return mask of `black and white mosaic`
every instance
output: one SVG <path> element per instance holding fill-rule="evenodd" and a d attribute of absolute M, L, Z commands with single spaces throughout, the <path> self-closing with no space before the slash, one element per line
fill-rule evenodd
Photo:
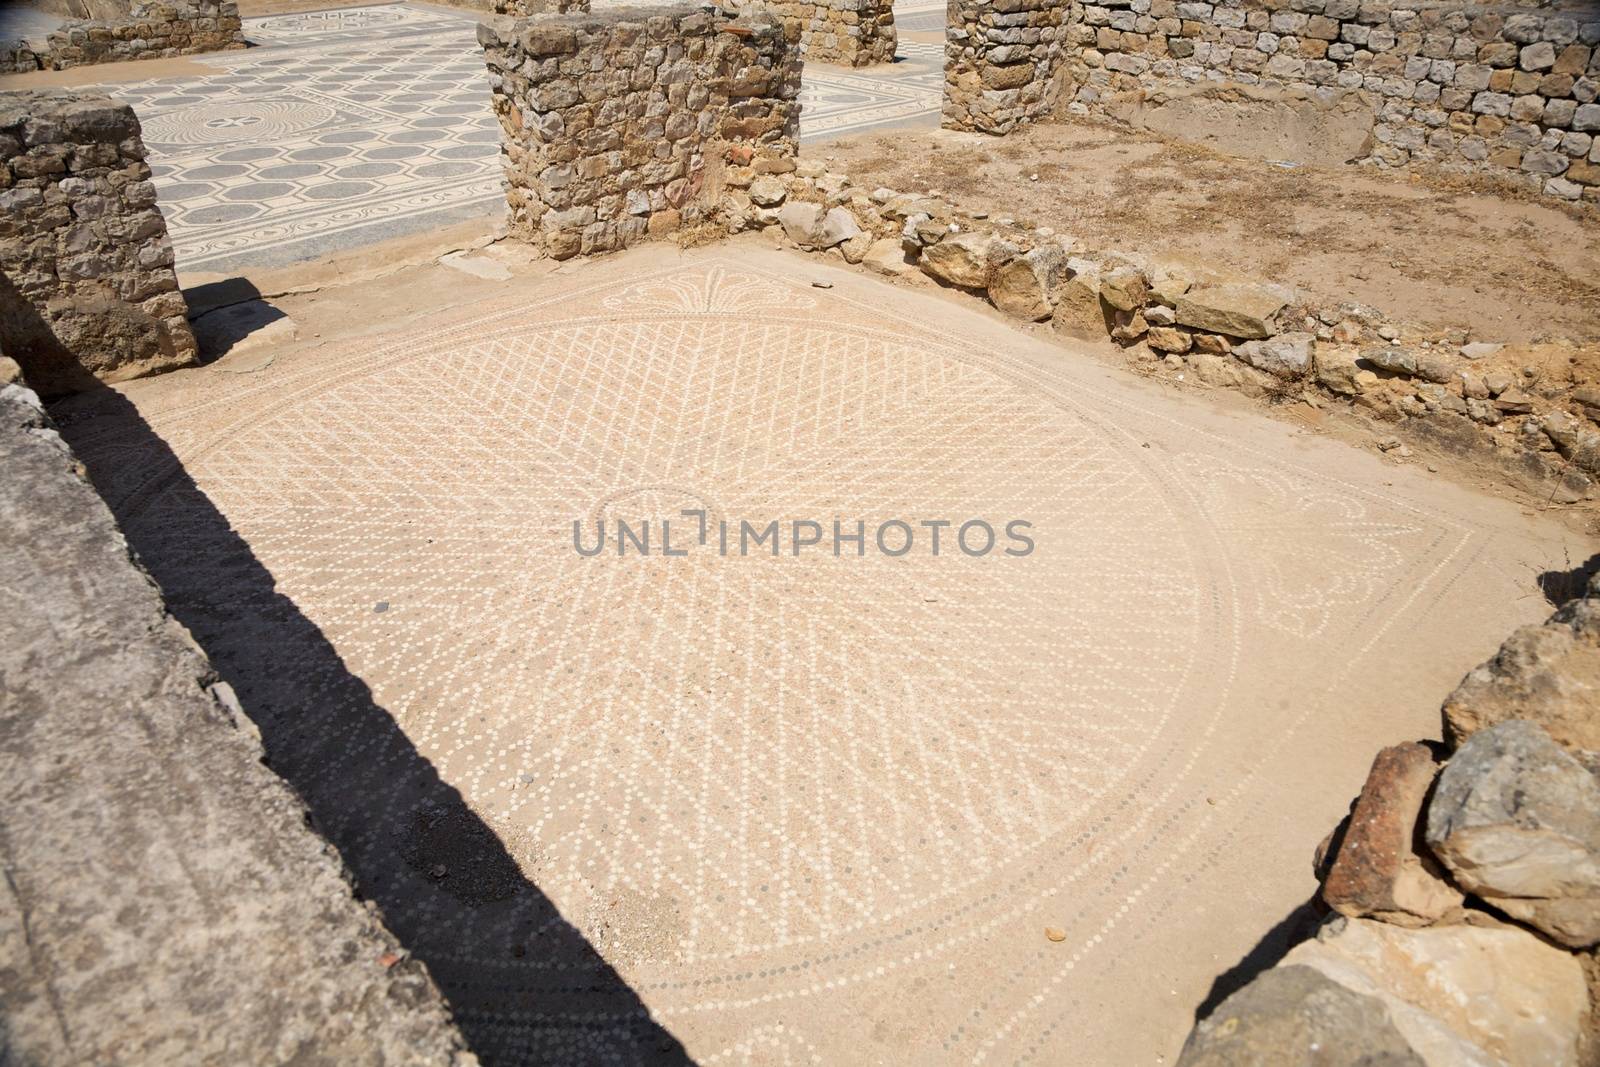
<path fill-rule="evenodd" d="M 388 4 L 247 19 L 245 32 L 255 49 L 200 58 L 194 62 L 212 72 L 104 87 L 138 112 L 180 271 L 215 273 L 291 263 L 477 218 L 495 218 L 504 208 L 498 137 L 472 15 L 403 4 Z M 805 75 L 803 139 L 815 140 L 882 126 L 937 122 L 942 80 L 940 46 L 906 40 L 894 65 L 861 73 L 819 68 Z"/>

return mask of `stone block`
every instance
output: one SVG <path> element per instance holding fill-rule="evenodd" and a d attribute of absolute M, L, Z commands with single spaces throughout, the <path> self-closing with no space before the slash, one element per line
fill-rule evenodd
<path fill-rule="evenodd" d="M 1463 904 L 1462 894 L 1444 879 L 1435 859 L 1419 846 L 1423 808 L 1439 768 L 1432 752 L 1423 745 L 1412 743 L 1385 748 L 1377 755 L 1321 888 L 1324 901 L 1336 911 L 1351 918 L 1370 917 L 1407 926 L 1422 926 L 1439 920 Z"/>
<path fill-rule="evenodd" d="M 41 284 L 23 284 L 20 277 L 0 276 L 0 346 L 20 362 L 31 386 L 44 395 L 55 396 L 88 388 L 96 381 L 119 381 L 191 363 L 199 353 L 178 297 L 173 308 L 144 305 L 151 296 L 178 290 L 164 218 L 154 209 L 155 194 L 132 110 L 95 93 L 57 90 L 25 90 L 0 94 L 0 143 L 13 153 L 0 161 L 0 169 L 13 173 L 17 184 L 0 195 L 8 216 L 0 235 L 0 262 L 29 259 Z M 122 186 L 121 197 L 102 195 L 114 182 Z M 80 161 L 70 175 L 65 164 L 69 156 Z"/>
<path fill-rule="evenodd" d="M 1558 742 L 1572 749 L 1600 752 L 1600 598 L 1590 596 L 1574 600 L 1557 611 L 1545 624 L 1523 627 L 1512 634 L 1493 658 L 1471 672 L 1444 702 L 1443 713 L 1447 739 L 1460 746 L 1478 731 L 1516 718 L 1536 722 Z"/>
<path fill-rule="evenodd" d="M 1600 783 L 1589 769 L 1555 743 L 1539 725 L 1525 720 L 1511 720 L 1474 733 L 1449 761 L 1427 812 L 1426 841 L 1461 886 L 1508 914 L 1567 946 L 1580 949 L 1600 942 Z"/>
<path fill-rule="evenodd" d="M 1225 283 L 1192 288 L 1177 300 L 1175 310 L 1179 324 L 1210 332 L 1246 339 L 1268 338 L 1274 331 L 1273 319 L 1289 303 L 1281 292 L 1263 286 L 1246 283 Z"/>
<path fill-rule="evenodd" d="M 1574 957 L 1524 930 L 1504 925 L 1442 925 L 1413 929 L 1370 920 L 1339 917 L 1322 927 L 1316 939 L 1293 948 L 1280 966 L 1313 968 L 1349 991 L 1381 1000 L 1393 1025 L 1419 1058 L 1427 1064 L 1575 1064 L 1589 1003 L 1582 968 Z"/>

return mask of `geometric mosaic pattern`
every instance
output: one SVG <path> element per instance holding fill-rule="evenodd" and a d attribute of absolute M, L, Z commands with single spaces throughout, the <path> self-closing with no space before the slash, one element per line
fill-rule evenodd
<path fill-rule="evenodd" d="M 483 57 L 475 39 L 476 21 L 465 13 L 393 4 L 246 19 L 245 36 L 259 47 L 192 59 L 216 72 L 100 87 L 137 111 L 180 270 L 218 272 L 288 263 L 475 218 L 497 216 L 504 210 L 498 124 L 491 110 Z M 802 93 L 804 138 L 832 136 L 876 125 L 937 122 L 943 49 L 908 42 L 905 61 L 880 74 L 808 71 Z"/>
<path fill-rule="evenodd" d="M 897 31 L 903 32 L 944 33 L 948 6 L 943 0 L 898 0 L 894 4 L 894 14 Z M 942 42 L 938 47 L 943 48 Z"/>
<path fill-rule="evenodd" d="M 931 128 L 938 124 L 944 81 L 944 50 L 943 45 L 901 40 L 897 47 L 897 61 L 891 66 L 871 67 L 849 73 L 840 68 L 807 68 L 802 79 L 802 140 L 819 140 L 862 132 L 868 129 L 913 126 Z"/>
<path fill-rule="evenodd" d="M 500 211 L 503 203 L 498 157 L 499 130 L 489 106 L 485 73 L 469 19 L 396 6 L 247 19 L 246 38 L 264 41 L 263 47 L 201 60 L 219 73 L 106 87 L 139 113 L 159 195 L 182 271 L 217 271 L 285 263 Z"/>
<path fill-rule="evenodd" d="M 1094 1000 L 1109 975 L 1137 960 L 1150 976 L 1179 965 L 1158 931 L 1199 943 L 1214 925 L 1183 911 L 1189 881 L 1246 877 L 1227 856 L 1274 758 L 1318 708 L 1303 679 L 1306 659 L 1352 665 L 1452 586 L 1476 534 L 1454 519 L 1293 467 L 1061 378 L 994 345 L 735 260 L 696 252 L 659 271 L 602 263 L 533 296 L 238 376 L 220 365 L 132 385 L 65 429 L 168 597 L 261 723 L 272 765 L 296 785 L 399 936 L 428 963 L 485 1062 L 658 1062 L 685 1053 L 712 1063 L 1087 1061 L 1114 1039 L 1167 1048 L 1186 1022 L 1170 1005 L 1153 1038 Z M 577 557 L 570 544 L 572 520 L 677 518 L 685 507 L 735 518 L 1028 518 L 1039 548 L 1029 557 Z M 1193 951 L 1181 957 L 1199 975 L 1219 966 Z"/>

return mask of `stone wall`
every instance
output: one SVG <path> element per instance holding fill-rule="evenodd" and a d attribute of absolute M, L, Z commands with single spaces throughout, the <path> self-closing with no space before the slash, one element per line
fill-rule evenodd
<path fill-rule="evenodd" d="M 50 33 L 43 53 L 22 41 L 0 42 L 0 74 L 42 69 L 59 70 L 81 65 L 164 57 L 247 47 L 235 0 L 116 0 L 112 4 L 101 0 L 92 10 L 102 11 L 106 17 L 70 21 Z"/>
<path fill-rule="evenodd" d="M 1069 13 L 1068 0 L 950 0 L 947 13 L 945 79 L 942 124 L 948 128 L 1005 135 L 1019 123 L 1038 119 L 1053 112 L 1057 98 L 1055 80 L 1063 54 L 1064 35 Z"/>
<path fill-rule="evenodd" d="M 500 120 L 512 234 L 536 243 L 555 258 L 609 251 L 686 226 L 728 227 L 722 204 L 757 175 L 792 170 L 797 149 L 801 60 L 797 39 L 767 15 L 735 18 L 719 11 L 680 7 L 607 11 L 604 15 L 555 16 L 480 27 L 496 114 Z"/>
<path fill-rule="evenodd" d="M 32 386 L 47 396 L 83 389 L 95 379 L 114 382 L 191 363 L 198 353 L 174 269 L 173 252 L 132 108 L 96 94 L 55 89 L 0 93 L 0 351 L 22 365 Z"/>
<path fill-rule="evenodd" d="M 467 6 L 485 10 L 491 10 L 497 14 L 519 18 L 551 14 L 588 13 L 591 8 L 590 0 L 447 0 L 457 6 Z"/>
<path fill-rule="evenodd" d="M 1250 115 L 1266 115 L 1261 95 L 1227 95 L 1233 86 L 1286 90 L 1327 108 L 1346 107 L 1352 97 L 1371 115 L 1370 136 L 1350 146 L 1349 158 L 1385 167 L 1428 165 L 1490 172 L 1554 197 L 1600 201 L 1600 7 L 1592 3 L 1503 6 L 1410 0 L 1095 0 L 1072 5 L 1066 93 L 1073 113 L 1127 117 L 1129 108 L 1159 107 L 1166 98 L 1207 90 Z"/>
<path fill-rule="evenodd" d="M 0 358 L 0 773 L 0 827 L 5 873 L 0 890 L 0 1060 L 11 1064 L 303 1063 L 473 1065 L 426 968 L 407 955 L 370 904 L 359 902 L 335 851 L 310 828 L 302 800 L 265 766 L 254 726 L 181 626 L 166 614 L 159 590 L 132 559 L 116 523 L 10 361 Z"/>
<path fill-rule="evenodd" d="M 892 0 L 765 0 L 762 6 L 789 26 L 799 29 L 808 61 L 856 66 L 893 62 L 897 43 Z"/>
<path fill-rule="evenodd" d="M 1291 948 L 1280 962 L 1222 1001 L 1190 1034 L 1179 1067 L 1228 1067 L 1240 1063 L 1311 1064 L 1315 1048 L 1336 1049 L 1338 1062 L 1584 1064 L 1600 1062 L 1595 997 L 1600 988 L 1600 688 L 1600 582 L 1591 579 L 1585 593 L 1567 603 L 1544 624 L 1519 629 L 1492 659 L 1470 673 L 1443 706 L 1446 743 L 1406 743 L 1381 750 L 1349 815 L 1316 850 L 1312 863 L 1322 886 L 1306 918 L 1324 917 L 1313 937 Z M 1582 571 L 1545 575 L 1547 594 L 1582 580 Z"/>
<path fill-rule="evenodd" d="M 1465 455 L 1541 506 L 1600 500 L 1600 387 L 1587 368 L 1593 340 L 1505 344 L 1455 327 L 1414 323 L 1354 301 L 1319 302 L 1290 287 L 1234 273 L 1184 257 L 1170 259 L 1087 243 L 1053 230 L 971 212 L 937 194 L 857 188 L 848 176 L 803 159 L 793 174 L 764 177 L 749 187 L 751 225 L 778 228 L 797 248 L 832 255 L 892 278 L 931 278 L 1023 321 L 1045 323 L 1061 338 L 1115 343 L 1135 370 L 1178 389 L 1225 388 L 1275 404 L 1300 400 L 1402 460 L 1417 455 L 1455 464 Z"/>

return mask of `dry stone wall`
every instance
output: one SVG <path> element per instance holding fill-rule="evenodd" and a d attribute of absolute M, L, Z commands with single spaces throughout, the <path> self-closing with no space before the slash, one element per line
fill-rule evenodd
<path fill-rule="evenodd" d="M 500 121 L 512 234 L 536 243 L 554 258 L 610 251 L 687 226 L 737 230 L 749 187 L 761 175 L 792 171 L 797 150 L 801 61 L 798 36 L 765 14 L 737 18 L 716 10 L 680 7 L 613 10 L 601 15 L 554 16 L 480 27 L 495 111 Z"/>
<path fill-rule="evenodd" d="M 53 90 L 0 93 L 0 350 L 23 366 L 31 386 L 48 396 L 83 388 L 94 380 L 117 381 L 191 363 L 198 353 L 173 265 L 173 252 L 145 156 L 138 120 L 131 108 L 96 94 Z"/>
<path fill-rule="evenodd" d="M 110 5 L 118 10 L 107 17 L 69 21 L 49 34 L 43 52 L 22 41 L 0 42 L 0 73 L 66 69 L 81 65 L 164 57 L 247 47 L 235 0 L 127 0 Z"/>
<path fill-rule="evenodd" d="M 1290 287 L 1217 269 L 1187 258 L 1167 259 L 1085 243 L 1066 233 L 966 211 L 938 193 L 855 188 L 848 176 L 803 159 L 793 175 L 763 178 L 751 187 L 751 225 L 779 228 L 794 246 L 833 255 L 893 278 L 927 278 L 982 299 L 1020 320 L 1046 323 L 1061 337 L 1115 343 L 1139 372 L 1179 387 L 1226 388 L 1275 403 L 1298 398 L 1368 436 L 1378 449 L 1402 461 L 1417 454 L 1453 463 L 1464 456 L 1495 469 L 1503 480 L 1543 504 L 1575 505 L 1600 498 L 1600 384 L 1592 370 L 1593 340 L 1510 345 L 1457 328 L 1404 321 L 1357 302 L 1317 302 Z"/>
<path fill-rule="evenodd" d="M 462 6 L 470 6 L 493 10 L 497 14 L 520 18 L 551 14 L 586 13 L 591 10 L 590 0 L 491 0 L 464 0 Z"/>
<path fill-rule="evenodd" d="M 1383 0 L 1094 0 L 1072 5 L 1068 65 L 1070 110 L 1082 114 L 1115 116 L 1130 100 L 1158 102 L 1163 95 L 1238 86 L 1293 90 L 1330 109 L 1356 96 L 1373 116 L 1370 137 L 1350 154 L 1354 159 L 1384 167 L 1428 165 L 1490 172 L 1556 198 L 1600 200 L 1600 4 L 1502 6 Z"/>
<path fill-rule="evenodd" d="M 863 66 L 894 61 L 897 40 L 891 0 L 768 0 L 763 6 L 788 26 L 799 29 L 807 60 L 851 66 Z"/>
<path fill-rule="evenodd" d="M 1070 7 L 1066 0 L 950 0 L 947 17 L 943 125 L 947 128 L 1005 134 L 1020 124 L 1051 114 L 1056 105 L 1055 77 L 1062 58 Z"/>

